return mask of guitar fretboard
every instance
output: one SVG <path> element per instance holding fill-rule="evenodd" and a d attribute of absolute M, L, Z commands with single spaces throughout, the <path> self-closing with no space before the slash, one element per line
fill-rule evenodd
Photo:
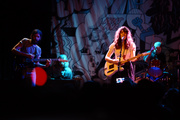
<path fill-rule="evenodd" d="M 52 61 L 57 61 L 64 62 L 68 62 L 68 60 L 66 60 L 58 58 L 45 58 L 41 59 L 34 59 L 30 61 L 37 62 L 44 62 L 49 59 Z"/>

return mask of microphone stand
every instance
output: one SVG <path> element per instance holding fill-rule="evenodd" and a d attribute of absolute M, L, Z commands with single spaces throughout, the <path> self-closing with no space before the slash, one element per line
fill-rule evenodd
<path fill-rule="evenodd" d="M 121 48 L 119 58 L 118 67 L 118 71 L 120 71 L 120 61 L 122 50 L 122 45 Z"/>

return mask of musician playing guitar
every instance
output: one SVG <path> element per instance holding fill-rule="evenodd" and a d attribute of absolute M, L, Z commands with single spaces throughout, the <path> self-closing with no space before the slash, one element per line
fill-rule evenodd
<path fill-rule="evenodd" d="M 111 81 L 112 83 L 116 83 L 116 78 L 123 78 L 127 77 L 134 81 L 134 72 L 132 62 L 137 61 L 138 59 L 138 57 L 135 57 L 136 50 L 136 46 L 134 42 L 133 41 L 132 36 L 130 31 L 126 26 L 122 26 L 117 30 L 115 34 L 113 43 L 109 46 L 109 49 L 105 57 L 106 62 L 111 63 L 117 66 L 118 66 L 118 71 L 114 73 L 114 71 L 107 71 L 107 74 L 112 72 L 114 74 L 111 77 Z M 128 60 L 134 57 L 136 58 L 129 60 L 131 61 L 126 61 L 126 62 L 122 64 L 121 62 L 125 61 L 123 60 Z M 115 58 L 112 58 L 113 53 L 115 56 Z M 106 71 L 107 67 L 104 67 L 105 71 Z"/>
<path fill-rule="evenodd" d="M 51 60 L 47 59 L 46 62 L 46 64 L 42 64 L 38 61 L 32 61 L 30 65 L 30 63 L 26 64 L 23 63 L 25 59 L 30 59 L 28 60 L 36 59 L 40 59 L 41 55 L 41 48 L 37 45 L 41 39 L 42 38 L 42 34 L 41 30 L 37 29 L 34 29 L 31 34 L 30 37 L 31 38 L 24 38 L 15 45 L 12 49 L 12 53 L 17 57 L 22 58 L 21 60 L 20 66 L 16 71 L 16 79 L 21 80 L 27 81 L 30 86 L 31 86 L 31 73 L 34 67 L 38 66 L 39 67 L 43 67 L 43 68 L 47 67 L 51 64 Z"/>

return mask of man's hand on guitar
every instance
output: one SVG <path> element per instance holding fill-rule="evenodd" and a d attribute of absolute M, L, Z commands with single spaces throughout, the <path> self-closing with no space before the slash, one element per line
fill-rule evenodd
<path fill-rule="evenodd" d="M 51 59 L 47 59 L 46 62 L 46 67 L 49 67 L 51 63 Z"/>

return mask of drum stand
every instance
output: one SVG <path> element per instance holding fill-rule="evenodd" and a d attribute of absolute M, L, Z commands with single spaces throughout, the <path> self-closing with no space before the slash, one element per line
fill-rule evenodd
<path fill-rule="evenodd" d="M 178 59 L 176 64 L 177 66 L 177 86 L 178 90 L 180 86 L 180 80 L 179 76 L 180 68 L 180 63 L 179 56 L 180 52 L 178 55 Z"/>

